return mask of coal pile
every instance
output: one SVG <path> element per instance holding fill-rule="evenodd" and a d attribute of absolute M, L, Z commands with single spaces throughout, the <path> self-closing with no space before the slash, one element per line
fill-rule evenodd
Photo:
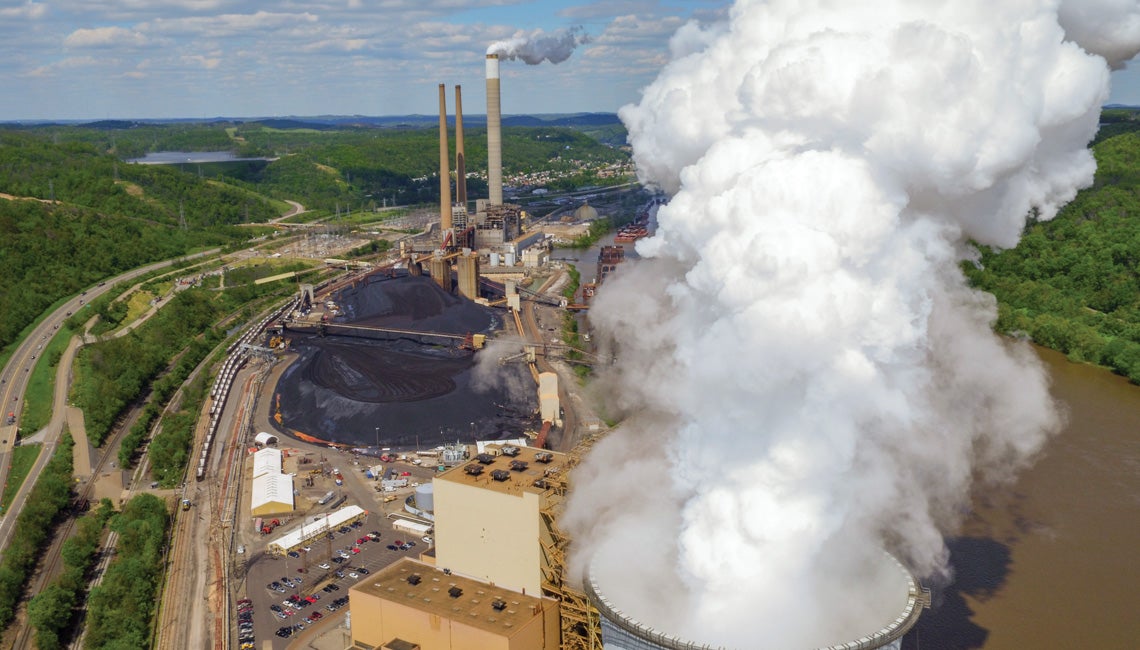
<path fill-rule="evenodd" d="M 473 380 L 476 353 L 458 347 L 425 344 L 408 339 L 381 341 L 358 336 L 311 336 L 293 338 L 291 348 L 300 355 L 282 375 L 276 387 L 285 434 L 295 431 L 331 442 L 355 445 L 375 445 L 378 426 L 381 446 L 432 446 L 446 442 L 517 437 L 525 430 L 538 427 L 534 392 L 512 393 L 502 388 L 480 385 Z M 332 322 L 461 335 L 492 332 L 502 326 L 496 311 L 446 293 L 427 277 L 405 277 L 393 279 L 384 278 L 346 289 L 333 299 L 344 312 Z M 530 381 L 524 365 L 504 366 L 503 372 L 519 375 L 521 386 Z"/>
<path fill-rule="evenodd" d="M 337 322 L 454 334 L 486 332 L 499 326 L 500 320 L 495 312 L 466 299 L 445 292 L 427 276 L 413 277 L 409 276 L 393 279 L 373 275 L 369 284 L 345 288 L 334 299 L 345 314 L 332 320 Z"/>

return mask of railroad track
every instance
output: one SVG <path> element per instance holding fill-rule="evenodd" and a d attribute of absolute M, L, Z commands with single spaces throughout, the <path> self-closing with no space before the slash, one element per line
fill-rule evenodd
<path fill-rule="evenodd" d="M 12 650 L 29 650 L 34 649 L 32 628 L 27 619 L 26 613 L 27 604 L 31 597 L 41 592 L 51 580 L 60 573 L 62 565 L 62 556 L 61 551 L 63 543 L 72 536 L 78 517 L 82 515 L 73 507 L 67 518 L 54 533 L 52 542 L 39 564 L 39 568 L 29 583 L 25 598 L 20 607 L 20 612 L 15 621 L 18 626 L 18 634 Z M 133 424 L 139 411 L 135 410 L 122 427 L 116 427 L 116 432 L 104 447 L 107 451 L 99 455 L 98 461 L 93 465 L 91 478 L 84 483 L 73 499 L 73 504 L 77 505 L 90 502 L 93 495 L 96 476 L 100 475 L 108 461 L 109 451 L 116 448 L 121 439 Z M 46 454 L 55 452 L 45 449 Z"/>

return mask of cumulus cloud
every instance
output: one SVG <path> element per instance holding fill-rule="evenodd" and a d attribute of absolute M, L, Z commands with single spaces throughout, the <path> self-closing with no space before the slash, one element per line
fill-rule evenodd
<path fill-rule="evenodd" d="M 113 26 L 87 29 L 78 29 L 66 37 L 64 41 L 64 46 L 71 49 L 92 48 L 123 47 L 141 47 L 148 44 L 148 39 L 143 33 L 121 27 Z"/>
<path fill-rule="evenodd" d="M 187 64 L 209 70 L 217 68 L 222 61 L 221 57 L 200 55 L 187 55 L 182 57 L 182 61 Z"/>
<path fill-rule="evenodd" d="M 637 243 L 642 259 L 604 284 L 591 311 L 592 324 L 612 343 L 622 364 L 602 380 L 627 420 L 583 464 L 565 521 L 575 538 L 578 567 L 594 556 L 618 607 L 662 630 L 716 645 L 756 648 L 819 647 L 857 638 L 895 619 L 907 596 L 891 563 L 878 560 L 887 548 L 923 575 L 946 570 L 942 533 L 954 528 L 974 479 L 1002 481 L 1027 464 L 1060 424 L 1046 377 L 1030 349 L 993 336 L 994 300 L 968 287 L 958 267 L 972 241 L 1012 247 L 1031 213 L 1046 220 L 1093 178 L 1094 162 L 1087 148 L 1108 91 L 1109 63 L 1135 56 L 1140 39 L 1130 28 L 1104 33 L 1097 25 L 1129 25 L 1140 16 L 1136 2 L 1101 1 L 1095 18 L 1020 0 L 886 0 L 875 5 L 797 0 L 739 0 L 724 25 L 687 25 L 670 41 L 671 61 L 636 104 L 622 108 L 640 178 L 670 194 L 655 236 Z"/>
<path fill-rule="evenodd" d="M 47 4 L 40 2 L 25 2 L 24 4 L 13 7 L 0 7 L 0 19 L 9 20 L 15 20 L 19 19 L 34 20 L 39 19 L 47 14 Z"/>
<path fill-rule="evenodd" d="M 145 24 L 146 28 L 157 33 L 188 35 L 201 35 L 214 38 L 244 35 L 255 35 L 264 30 L 275 30 L 310 25 L 319 22 L 319 16 L 308 12 L 296 13 L 286 13 L 260 11 L 249 14 L 225 14 L 210 16 L 195 16 L 169 19 L 159 18 Z"/>

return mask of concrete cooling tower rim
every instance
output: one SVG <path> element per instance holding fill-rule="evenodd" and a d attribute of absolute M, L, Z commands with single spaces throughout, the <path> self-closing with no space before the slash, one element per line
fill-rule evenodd
<path fill-rule="evenodd" d="M 746 648 L 730 648 L 691 641 L 645 625 L 622 611 L 603 594 L 596 580 L 592 561 L 585 580 L 585 589 L 592 603 L 598 610 L 602 618 L 613 625 L 638 638 L 669 650 L 749 650 Z M 929 592 L 921 588 L 916 578 L 894 556 L 883 552 L 906 579 L 908 594 L 906 605 L 894 620 L 873 633 L 855 640 L 819 648 L 804 650 L 871 650 L 883 647 L 902 638 L 917 622 L 923 609 L 929 605 Z"/>

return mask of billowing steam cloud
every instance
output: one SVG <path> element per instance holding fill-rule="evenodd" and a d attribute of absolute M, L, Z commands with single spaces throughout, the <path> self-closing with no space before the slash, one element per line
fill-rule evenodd
<path fill-rule="evenodd" d="M 501 59 L 509 60 L 518 59 L 530 65 L 536 65 L 546 61 L 556 64 L 563 62 L 570 57 L 576 47 L 589 42 L 590 38 L 581 27 L 574 27 L 548 34 L 539 29 L 529 32 L 518 31 L 512 38 L 490 44 L 486 54 L 498 54 Z"/>
<path fill-rule="evenodd" d="M 953 528 L 975 478 L 1004 479 L 1028 462 L 1060 424 L 1044 374 L 1029 349 L 993 336 L 994 300 L 967 287 L 957 264 L 970 255 L 969 240 L 1012 247 L 1030 213 L 1047 220 L 1093 177 L 1094 161 L 1086 145 L 1095 133 L 1112 66 L 1127 61 L 1140 49 L 1137 2 L 1102 0 L 1088 13 L 1083 2 L 888 0 L 872 3 L 790 0 L 738 1 L 727 24 L 682 29 L 672 40 L 673 59 L 636 105 L 622 109 L 641 178 L 672 194 L 654 237 L 637 244 L 643 260 L 603 286 L 590 319 L 613 339 L 619 362 L 612 391 L 629 417 L 580 467 L 565 524 L 575 536 L 579 567 L 592 557 L 612 602 L 639 619 L 694 640 L 748 648 L 812 648 L 860 637 L 892 619 L 906 599 L 876 558 L 887 548 L 921 575 L 945 570 L 943 532 Z"/>

